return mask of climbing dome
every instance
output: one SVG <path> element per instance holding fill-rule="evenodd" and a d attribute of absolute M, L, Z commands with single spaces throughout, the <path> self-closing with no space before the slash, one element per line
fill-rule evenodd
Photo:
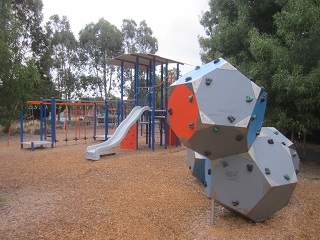
<path fill-rule="evenodd" d="M 187 74 L 170 86 L 170 94 L 168 106 L 169 123 L 183 144 L 188 147 L 188 165 L 193 175 L 206 184 L 206 196 L 214 199 L 223 206 L 230 210 L 238 213 L 256 222 L 264 220 L 288 204 L 297 183 L 297 173 L 299 169 L 299 159 L 292 143 L 282 134 L 274 128 L 261 128 L 266 110 L 267 94 L 264 90 L 249 79 L 228 62 L 221 58 L 197 68 L 193 71 Z"/>

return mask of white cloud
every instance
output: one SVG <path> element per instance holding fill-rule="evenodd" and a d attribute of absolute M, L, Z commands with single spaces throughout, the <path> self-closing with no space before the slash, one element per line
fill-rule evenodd
<path fill-rule="evenodd" d="M 71 0 L 43 0 L 44 6 L 43 11 L 46 22 L 52 14 L 66 15 L 70 22 L 72 30 L 77 37 L 79 31 L 91 22 L 96 22 L 102 17 L 120 29 L 123 19 L 133 19 L 139 24 L 143 19 L 153 31 L 153 35 L 158 39 L 159 46 L 159 50 L 156 54 L 161 56 L 193 65 L 180 68 L 185 73 L 193 69 L 197 65 L 201 65 L 200 57 L 199 53 L 200 49 L 198 42 L 198 35 L 204 35 L 204 31 L 199 22 L 199 17 L 201 13 L 207 10 L 208 6 L 207 0 L 163 0 L 158 2 L 146 0 L 120 0 L 116 1 L 98 0 L 83 1 Z"/>

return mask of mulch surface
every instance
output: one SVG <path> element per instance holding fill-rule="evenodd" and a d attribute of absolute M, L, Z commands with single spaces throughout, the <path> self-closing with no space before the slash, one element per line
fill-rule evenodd
<path fill-rule="evenodd" d="M 203 185 L 191 175 L 186 163 L 186 148 L 182 146 L 164 149 L 158 145 L 154 153 L 144 143 L 144 138 L 139 143 L 139 150 L 135 151 L 113 148 L 116 155 L 105 157 L 98 161 L 89 161 L 85 159 L 86 147 L 94 144 L 92 139 L 75 142 L 68 142 L 68 146 L 61 140 L 53 150 L 48 146 L 32 151 L 28 148 L 20 149 L 19 136 L 12 136 L 9 147 L 4 137 L 0 138 L 0 239 L 167 239 L 316 239 L 320 239 L 320 165 L 307 159 L 301 162 L 301 170 L 298 176 L 299 182 L 288 206 L 284 208 L 262 223 L 253 223 L 216 205 L 215 226 L 210 226 L 211 201 L 205 197 L 205 190 Z"/>

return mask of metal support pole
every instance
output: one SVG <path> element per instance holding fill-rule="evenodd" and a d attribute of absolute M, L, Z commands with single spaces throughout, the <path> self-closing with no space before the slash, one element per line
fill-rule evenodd
<path fill-rule="evenodd" d="M 215 223 L 214 215 L 215 213 L 215 201 L 212 197 L 211 206 L 211 211 L 210 220 L 210 224 L 212 227 Z"/>
<path fill-rule="evenodd" d="M 121 89 L 120 94 L 121 94 L 121 98 L 120 113 L 120 122 L 124 121 L 123 120 L 123 101 L 124 91 L 123 93 L 124 88 L 123 90 L 124 84 L 124 69 L 123 60 L 121 63 L 121 85 L 120 83 L 121 87 L 120 85 Z"/>
<path fill-rule="evenodd" d="M 164 98 L 163 89 L 163 84 L 161 84 L 160 89 L 160 109 L 163 110 L 163 96 Z M 164 145 L 163 144 L 163 134 L 162 123 L 163 119 L 161 118 L 159 119 L 160 123 L 160 146 Z M 161 81 L 163 81 L 164 77 L 164 73 L 163 64 L 161 64 Z"/>
<path fill-rule="evenodd" d="M 54 145 L 56 141 L 56 120 L 55 122 L 56 118 L 56 109 L 55 98 L 52 97 L 51 100 L 51 148 L 54 148 Z"/>
<path fill-rule="evenodd" d="M 176 80 L 180 79 L 179 78 L 179 74 L 180 70 L 179 72 L 179 66 L 180 66 L 178 62 L 177 65 L 177 69 Z M 179 139 L 176 135 L 175 143 L 176 147 L 178 147 Z"/>
<path fill-rule="evenodd" d="M 106 98 L 105 103 L 105 141 L 109 140 L 108 139 L 108 133 L 109 117 L 109 110 L 108 101 Z"/>
<path fill-rule="evenodd" d="M 138 92 L 139 86 L 139 57 L 136 57 L 135 69 L 134 82 L 134 94 L 135 102 L 135 106 L 139 106 L 140 102 L 139 104 L 139 90 Z"/>
<path fill-rule="evenodd" d="M 151 139 L 152 149 L 154 152 L 155 148 L 155 112 L 156 108 L 155 103 L 155 62 L 155 58 L 153 58 L 152 63 L 152 71 L 151 88 L 151 106 L 152 112 L 151 129 Z"/>
<path fill-rule="evenodd" d="M 40 98 L 40 141 L 43 141 L 43 98 Z"/>
<path fill-rule="evenodd" d="M 44 109 L 44 139 L 47 140 L 47 120 L 46 122 L 47 118 L 46 120 L 47 112 L 47 105 L 45 105 L 43 111 Z"/>
<path fill-rule="evenodd" d="M 168 85 L 169 77 L 168 77 L 165 82 L 165 111 L 166 109 L 165 116 L 165 120 L 164 127 L 165 139 L 164 148 L 167 149 L 168 145 L 168 135 L 169 137 L 168 130 L 168 111 L 167 113 L 168 109 L 168 87 L 169 87 Z M 167 77 L 169 73 L 168 72 L 168 62 L 166 65 L 166 75 Z M 170 77 L 171 79 L 171 76 Z"/>
<path fill-rule="evenodd" d="M 97 105 L 95 101 L 94 103 L 94 114 L 93 118 L 94 124 L 94 129 L 93 138 L 95 142 L 96 139 L 96 135 L 97 121 Z"/>
<path fill-rule="evenodd" d="M 24 114 L 23 107 L 24 109 L 23 102 L 21 99 L 20 106 L 20 145 L 22 150 L 23 146 L 23 142 L 24 138 L 23 140 L 24 135 L 23 122 L 23 116 Z"/>

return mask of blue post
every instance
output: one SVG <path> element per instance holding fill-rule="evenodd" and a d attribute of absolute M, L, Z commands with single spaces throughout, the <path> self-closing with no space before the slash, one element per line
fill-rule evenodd
<path fill-rule="evenodd" d="M 121 108 L 120 101 L 121 100 L 118 100 L 117 105 L 117 126 L 121 125 L 120 124 L 120 120 L 121 118 L 120 114 L 121 116 L 120 106 Z"/>
<path fill-rule="evenodd" d="M 21 99 L 20 106 L 20 145 L 22 150 L 23 146 L 23 142 L 24 138 L 23 140 L 24 135 L 23 130 L 24 132 L 23 125 L 23 118 L 24 110 L 23 112 L 24 105 L 23 107 L 23 102 Z"/>
<path fill-rule="evenodd" d="M 135 69 L 134 82 L 134 106 L 139 106 L 139 57 L 136 57 Z M 137 120 L 136 125 L 137 125 L 136 130 L 136 150 L 138 150 L 138 122 Z M 142 131 L 142 127 L 141 125 L 141 129 Z"/>
<path fill-rule="evenodd" d="M 93 138 L 95 142 L 96 139 L 96 135 L 97 121 L 97 105 L 95 101 L 94 103 L 94 114 L 93 118 L 94 124 L 94 129 Z"/>
<path fill-rule="evenodd" d="M 139 93 L 138 89 L 139 85 L 139 57 L 136 57 L 135 69 L 134 90 L 135 106 L 139 106 Z"/>
<path fill-rule="evenodd" d="M 108 133 L 109 117 L 109 110 L 108 101 L 109 100 L 105 99 L 105 141 L 109 140 L 108 139 Z"/>
<path fill-rule="evenodd" d="M 56 141 L 56 120 L 55 122 L 56 118 L 56 109 L 55 98 L 51 97 L 51 148 L 54 148 L 54 145 Z"/>
<path fill-rule="evenodd" d="M 169 79 L 167 78 L 165 82 L 165 111 L 166 109 L 165 116 L 164 130 L 165 136 L 165 141 L 164 148 L 167 149 L 168 145 L 168 135 L 169 137 L 168 130 L 168 111 L 167 113 L 168 109 L 168 86 L 169 88 L 168 83 Z M 168 62 L 166 65 L 166 75 L 167 77 L 169 73 L 168 72 Z"/>
<path fill-rule="evenodd" d="M 154 152 L 155 148 L 155 108 L 156 110 L 155 101 L 155 67 L 156 61 L 155 63 L 155 58 L 153 58 L 152 65 L 152 71 L 151 88 L 151 103 L 152 113 L 151 130 L 151 139 L 152 149 Z"/>
<path fill-rule="evenodd" d="M 47 114 L 46 116 L 47 110 L 47 105 L 44 105 L 44 138 L 46 141 L 47 137 L 47 123 L 46 118 Z"/>
<path fill-rule="evenodd" d="M 40 98 L 40 141 L 43 141 L 43 126 L 44 128 L 43 123 L 43 98 Z"/>
<path fill-rule="evenodd" d="M 177 69 L 176 80 L 180 79 L 179 78 L 179 66 L 180 66 L 178 62 L 177 64 Z M 178 136 L 176 136 L 175 143 L 176 147 L 178 147 L 178 144 L 179 140 Z"/>
<path fill-rule="evenodd" d="M 163 110 L 163 84 L 161 84 L 160 89 L 160 109 Z M 163 131 L 162 126 L 162 120 L 161 118 L 159 119 L 160 123 L 160 146 L 164 145 L 163 144 L 163 136 L 162 129 Z M 161 80 L 162 82 L 164 77 L 163 64 L 161 64 L 161 65 Z"/>
<path fill-rule="evenodd" d="M 123 60 L 121 63 L 121 80 L 120 89 L 121 99 L 120 114 L 120 120 L 122 123 L 123 119 L 123 98 L 124 94 L 123 90 L 125 89 L 123 89 L 124 85 L 124 69 Z"/>

